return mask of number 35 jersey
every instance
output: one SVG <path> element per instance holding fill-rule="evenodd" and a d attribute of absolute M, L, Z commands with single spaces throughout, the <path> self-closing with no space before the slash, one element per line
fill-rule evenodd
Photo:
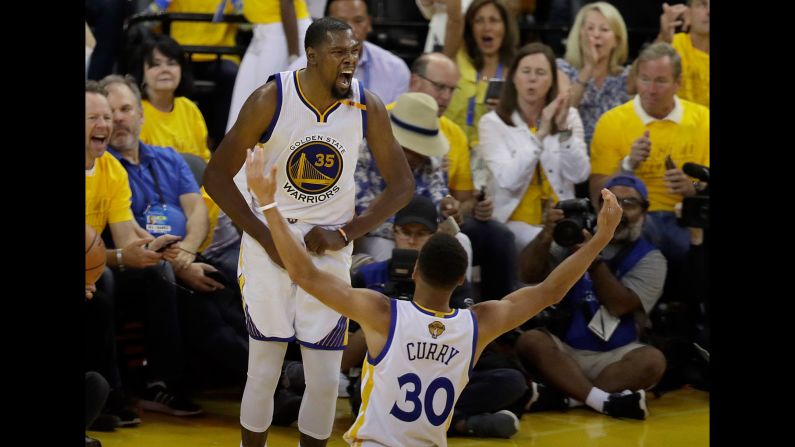
<path fill-rule="evenodd" d="M 362 401 L 358 415 L 353 425 L 344 435 L 344 439 L 353 446 L 447 446 L 446 432 L 450 422 L 454 405 L 468 381 L 473 364 L 477 340 L 477 322 L 471 310 L 457 309 L 445 314 L 426 309 L 411 301 L 391 300 L 391 324 L 386 344 L 380 354 L 374 359 L 368 355 L 363 366 L 361 391 Z"/>
<path fill-rule="evenodd" d="M 339 225 L 349 222 L 354 217 L 355 189 L 354 173 L 358 157 L 359 148 L 364 138 L 366 126 L 365 90 L 354 77 L 352 81 L 350 98 L 337 100 L 325 110 L 320 110 L 305 96 L 298 72 L 281 72 L 273 75 L 277 90 L 277 101 L 274 116 L 260 140 L 264 147 L 266 159 L 265 170 L 267 174 L 275 163 L 278 167 L 276 175 L 277 186 L 275 198 L 284 217 L 300 220 L 315 225 Z M 256 205 L 248 191 L 244 165 L 235 177 L 235 182 L 242 195 L 252 207 L 266 204 Z"/>

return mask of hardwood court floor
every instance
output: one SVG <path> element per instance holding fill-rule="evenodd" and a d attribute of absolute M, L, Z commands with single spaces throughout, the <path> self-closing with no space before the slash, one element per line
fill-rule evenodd
<path fill-rule="evenodd" d="M 601 415 L 589 409 L 574 409 L 567 412 L 547 412 L 526 414 L 521 418 L 521 430 L 512 439 L 452 438 L 448 441 L 451 447 L 479 446 L 588 447 L 604 446 L 615 447 L 666 447 L 679 446 L 696 447 L 709 445 L 709 393 L 686 388 L 667 393 L 657 400 L 651 393 L 646 396 L 651 417 L 644 421 L 624 421 Z M 205 408 L 206 415 L 195 418 L 180 418 L 154 413 L 143 412 L 142 417 L 143 422 L 139 427 L 118 429 L 112 433 L 88 432 L 93 437 L 99 439 L 104 447 L 204 447 L 215 446 L 238 447 L 240 443 L 238 419 L 239 403 L 233 396 L 205 393 L 195 400 Z M 348 400 L 340 398 L 338 404 L 334 430 L 327 447 L 342 447 L 348 445 L 340 438 L 352 422 Z M 297 428 L 272 427 L 269 437 L 269 447 L 297 447 Z"/>

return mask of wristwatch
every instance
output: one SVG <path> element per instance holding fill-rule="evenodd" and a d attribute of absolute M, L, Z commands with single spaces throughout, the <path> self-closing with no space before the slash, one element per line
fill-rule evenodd
<path fill-rule="evenodd" d="M 626 172 L 634 172 L 634 170 L 631 165 L 629 156 L 625 156 L 621 163 L 621 169 Z"/>
<path fill-rule="evenodd" d="M 117 248 L 115 251 L 116 260 L 117 264 L 117 267 L 119 271 L 125 271 L 125 266 L 123 260 L 123 253 L 122 249 Z"/>

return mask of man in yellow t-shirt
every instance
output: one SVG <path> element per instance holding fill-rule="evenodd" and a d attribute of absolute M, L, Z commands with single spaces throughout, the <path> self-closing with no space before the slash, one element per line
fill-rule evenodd
<path fill-rule="evenodd" d="M 412 64 L 409 91 L 426 93 L 435 99 L 439 107 L 438 113 L 441 131 L 448 140 L 450 148 L 448 153 L 449 165 L 447 173 L 449 193 L 460 203 L 458 220 L 464 222 L 460 229 L 471 239 L 473 251 L 473 265 L 480 266 L 481 288 L 481 296 L 485 299 L 497 299 L 513 291 L 513 285 L 516 281 L 516 266 L 515 251 L 513 247 L 513 234 L 504 224 L 492 219 L 493 207 L 492 200 L 480 191 L 476 191 L 471 172 L 469 147 L 466 135 L 459 125 L 443 115 L 447 109 L 460 78 L 458 67 L 450 58 L 441 53 L 424 53 Z"/>
<path fill-rule="evenodd" d="M 709 108 L 676 97 L 681 81 L 681 61 L 677 52 L 668 43 L 658 42 L 644 49 L 638 57 L 636 84 L 638 95 L 628 102 L 606 112 L 597 122 L 591 147 L 591 175 L 589 180 L 592 200 L 598 200 L 600 190 L 609 177 L 622 172 L 633 173 L 647 185 L 650 204 L 643 235 L 659 248 L 669 261 L 682 259 L 689 249 L 690 239 L 687 229 L 678 225 L 674 212 L 675 207 L 684 198 L 696 195 L 697 185 L 680 168 L 688 162 L 709 166 Z"/>
<path fill-rule="evenodd" d="M 176 247 L 166 248 L 169 244 L 178 241 L 179 237 L 167 234 L 154 238 L 137 224 L 131 210 L 131 191 L 125 169 L 107 150 L 113 130 L 112 110 L 107 99 L 107 91 L 95 81 L 87 81 L 86 86 L 86 144 L 85 148 L 86 190 L 86 222 L 100 234 L 109 225 L 113 244 L 118 248 L 106 250 L 106 265 L 113 270 L 113 279 L 116 285 L 113 299 L 116 311 L 113 319 L 132 311 L 142 316 L 148 332 L 148 360 L 156 381 L 140 392 L 142 405 L 147 402 L 160 406 L 154 410 L 176 415 L 198 415 L 204 411 L 180 391 L 184 387 L 183 356 L 177 311 L 175 286 L 166 278 L 174 278 L 170 264 L 161 261 L 175 258 L 178 252 Z M 92 315 L 98 306 L 108 306 L 96 302 L 111 294 L 101 279 L 97 284 L 98 292 L 87 305 L 87 315 Z M 141 421 L 129 408 L 108 408 L 107 411 L 119 416 L 123 425 L 135 425 Z M 121 393 L 121 384 L 118 373 L 111 370 L 99 371 L 107 379 L 114 392 Z M 89 351 L 86 362 L 98 364 L 97 356 L 106 357 L 115 363 L 115 354 L 101 349 Z M 107 338 L 106 342 L 113 343 L 114 329 L 107 329 L 102 336 Z M 94 328 L 98 321 L 88 318 L 89 329 Z M 126 400 L 122 394 L 118 394 L 120 401 Z M 86 340 L 87 346 L 91 346 L 91 340 Z"/>
<path fill-rule="evenodd" d="M 180 239 L 173 236 L 165 236 L 155 239 L 136 224 L 131 211 L 131 193 L 126 172 L 119 162 L 107 152 L 112 130 L 112 117 L 106 91 L 94 81 L 88 81 L 86 89 L 86 222 L 100 235 L 108 224 L 114 244 L 120 248 L 107 251 L 106 265 L 122 270 L 126 267 L 141 268 L 158 264 L 164 255 L 157 252 L 149 247 L 161 247 L 170 241 Z"/>
<path fill-rule="evenodd" d="M 687 5 L 663 5 L 663 12 L 660 18 L 660 33 L 656 41 L 670 42 L 682 58 L 682 79 L 678 97 L 709 107 L 710 57 L 710 0 L 688 0 Z M 686 26 L 689 22 L 689 32 L 681 32 L 674 34 L 676 27 L 682 25 Z"/>

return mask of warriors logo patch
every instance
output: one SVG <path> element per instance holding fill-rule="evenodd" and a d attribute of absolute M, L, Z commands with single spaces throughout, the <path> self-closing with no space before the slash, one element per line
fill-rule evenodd
<path fill-rule="evenodd" d="M 439 321 L 435 321 L 431 323 L 428 326 L 429 331 L 433 339 L 437 339 L 445 330 L 445 326 L 440 322 Z"/>
<path fill-rule="evenodd" d="M 291 146 L 292 152 L 287 161 L 286 172 L 289 183 L 284 184 L 283 189 L 291 196 L 305 203 L 318 203 L 323 202 L 331 197 L 339 191 L 337 184 L 343 170 L 343 159 L 342 155 L 345 151 L 337 141 L 330 137 L 318 136 L 313 136 L 302 139 Z"/>

